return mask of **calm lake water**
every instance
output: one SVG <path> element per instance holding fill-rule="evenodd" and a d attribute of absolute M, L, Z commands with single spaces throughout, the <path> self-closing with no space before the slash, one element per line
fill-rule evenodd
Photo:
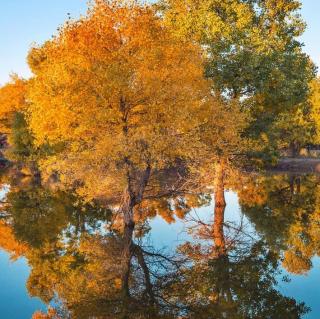
<path fill-rule="evenodd" d="M 318 176 L 278 175 L 269 176 L 250 176 L 243 179 L 239 185 L 229 185 L 230 190 L 226 191 L 226 208 L 215 207 L 211 194 L 189 195 L 150 201 L 137 209 L 135 235 L 130 264 L 130 275 L 128 281 L 130 298 L 123 299 L 120 267 L 125 238 L 120 221 L 111 222 L 110 211 L 97 206 L 83 204 L 74 196 L 60 192 L 53 192 L 31 184 L 4 186 L 0 195 L 4 201 L 0 226 L 0 284 L 2 288 L 0 298 L 0 319 L 28 319 L 38 310 L 46 311 L 48 303 L 54 306 L 64 319 L 70 313 L 74 318 L 107 317 L 112 313 L 114 318 L 123 318 L 124 311 L 130 310 L 128 318 L 143 318 L 140 314 L 149 312 L 152 318 L 233 318 L 299 318 L 320 319 L 320 261 L 318 255 L 320 251 L 320 185 Z"/>

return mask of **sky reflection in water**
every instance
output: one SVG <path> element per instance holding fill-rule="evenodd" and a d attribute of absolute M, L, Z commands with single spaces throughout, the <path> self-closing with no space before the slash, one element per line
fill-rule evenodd
<path fill-rule="evenodd" d="M 146 218 L 139 227 L 147 223 L 151 230 L 145 234 L 145 238 L 136 238 L 137 248 L 141 245 L 142 249 L 152 248 L 152 253 L 160 252 L 172 257 L 176 248 L 188 242 L 203 245 L 201 252 L 193 247 L 184 248 L 183 252 L 197 268 L 198 273 L 206 269 L 202 275 L 188 278 L 191 274 L 187 272 L 174 275 L 183 278 L 182 286 L 174 282 L 173 278 L 167 279 L 166 284 L 172 289 L 186 289 L 200 295 L 198 283 L 204 281 L 203 285 L 218 285 L 210 294 L 204 289 L 202 298 L 213 301 L 219 291 L 229 292 L 240 299 L 239 303 L 221 297 L 221 302 L 229 304 L 213 309 L 211 305 L 200 300 L 186 301 L 186 296 L 182 294 L 178 304 L 186 306 L 179 310 L 164 306 L 166 313 L 175 316 L 188 313 L 187 308 L 198 302 L 197 309 L 193 309 L 205 318 L 204 311 L 210 308 L 210 314 L 227 312 L 230 318 L 238 311 L 244 315 L 247 311 L 241 308 L 254 303 L 257 296 L 250 296 L 250 292 L 254 292 L 256 283 L 247 272 L 245 277 L 241 277 L 246 270 L 245 262 L 254 262 L 262 252 L 275 251 L 268 263 L 263 257 L 261 263 L 266 262 L 267 276 L 275 276 L 280 294 L 276 295 L 269 280 L 261 281 L 270 293 L 269 297 L 262 294 L 258 297 L 277 300 L 283 309 L 287 303 L 292 305 L 284 296 L 295 298 L 299 302 L 304 302 L 313 310 L 302 318 L 316 319 L 320 311 L 320 306 L 317 299 L 320 294 L 319 277 L 319 263 L 316 241 L 317 229 L 318 180 L 315 176 L 279 176 L 257 177 L 248 182 L 249 186 L 236 194 L 233 190 L 226 193 L 227 206 L 224 215 L 224 222 L 234 228 L 224 227 L 225 245 L 231 245 L 226 254 L 214 249 L 215 241 L 207 237 L 194 227 L 192 233 L 187 232 L 191 225 L 195 225 L 196 218 L 208 227 L 213 227 L 214 202 L 208 203 L 203 207 L 195 207 L 183 219 L 175 217 L 176 221 L 169 224 L 161 217 L 153 217 L 148 223 Z M 106 233 L 102 231 L 102 237 L 90 237 L 92 233 L 97 233 L 101 227 L 101 220 L 108 217 L 108 212 L 86 207 L 86 217 L 79 213 L 84 210 L 73 204 L 74 199 L 63 194 L 58 197 L 33 186 L 21 189 L 14 187 L 8 197 L 11 206 L 8 210 L 10 216 L 4 222 L 17 242 L 28 244 L 26 252 L 19 246 L 21 258 L 14 262 L 9 262 L 9 255 L 17 254 L 18 247 L 6 245 L 1 241 L 0 267 L 1 299 L 0 308 L 1 318 L 30 318 L 33 312 L 44 309 L 49 296 L 39 289 L 39 282 L 50 284 L 50 280 L 41 279 L 41 271 L 50 269 L 38 265 L 47 261 L 44 252 L 48 253 L 46 246 L 56 247 L 60 257 L 65 248 L 57 247 L 61 234 L 69 240 L 63 240 L 64 245 L 68 245 L 72 256 L 78 255 L 72 262 L 63 264 L 71 267 L 73 272 L 87 258 L 93 262 L 90 268 L 84 268 L 84 272 L 96 271 L 96 279 L 115 282 L 115 289 L 100 298 L 113 298 L 117 291 L 117 274 L 112 278 L 107 278 L 105 273 L 100 273 L 102 260 L 113 255 L 105 251 L 101 251 L 102 257 L 89 254 L 100 249 L 118 249 L 121 245 L 121 230 L 104 240 Z M 93 306 L 92 314 L 97 314 L 97 308 L 107 306 L 97 299 L 97 294 L 104 290 L 93 286 L 93 294 L 71 295 L 64 291 L 70 283 L 63 284 L 58 289 L 65 299 L 69 297 L 75 308 L 84 309 L 73 298 L 81 297 Z M 144 283 L 143 275 L 137 258 L 132 264 L 132 271 L 135 282 L 130 284 L 133 296 L 150 306 L 150 302 L 142 292 Z M 216 278 L 222 275 L 218 264 L 201 267 L 206 261 L 203 254 L 208 252 L 209 248 L 211 260 L 222 260 L 222 267 L 230 267 L 231 284 L 226 278 L 221 277 L 221 288 Z M 241 241 L 241 250 L 237 251 L 237 242 L 231 246 L 232 236 L 242 219 L 245 234 L 250 234 L 250 247 Z M 151 273 L 151 281 L 158 294 L 168 294 L 163 286 L 153 281 L 165 279 L 153 277 L 152 271 L 160 267 L 152 257 L 146 253 L 144 257 Z M 238 253 L 249 256 L 251 247 L 260 239 L 264 241 L 263 247 L 255 248 L 262 251 L 255 257 L 243 257 Z M 26 282 L 30 273 L 26 260 L 30 261 L 33 284 L 36 288 L 31 288 L 34 298 L 29 297 Z M 281 262 L 287 251 L 291 252 L 289 260 L 283 269 Z M 78 245 L 84 234 L 89 237 L 80 251 Z M 241 285 L 244 279 L 253 286 L 247 291 Z M 275 268 L 276 272 L 270 271 L 270 266 L 277 258 L 279 263 Z M 167 265 L 161 270 L 162 275 L 167 268 L 171 274 L 176 270 Z M 288 283 L 281 281 L 284 274 L 292 280 Z M 165 300 L 161 296 L 158 301 L 160 309 Z M 118 273 L 113 265 L 108 264 L 109 270 Z M 85 247 L 94 240 L 94 247 Z M 267 314 L 260 309 L 254 308 L 257 312 L 262 311 L 267 319 Z M 305 274 L 291 274 L 287 268 L 291 271 Z M 287 313 L 289 318 L 296 310 Z M 101 240 L 109 243 L 101 246 Z M 84 307 L 88 314 L 92 310 Z M 190 257 L 196 251 L 197 257 Z M 51 291 L 54 287 L 45 287 Z M 291 318 L 300 318 L 297 314 Z M 248 191 L 253 193 L 247 197 Z M 38 296 L 44 300 L 42 304 Z M 282 269 L 282 274 L 276 273 Z"/>

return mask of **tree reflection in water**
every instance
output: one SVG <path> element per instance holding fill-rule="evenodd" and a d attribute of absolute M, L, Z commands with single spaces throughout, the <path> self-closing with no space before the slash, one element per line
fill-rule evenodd
<path fill-rule="evenodd" d="M 250 176 L 245 181 L 245 186 L 237 189 L 242 210 L 256 228 L 257 233 L 243 224 L 235 225 L 225 220 L 225 206 L 218 201 L 210 221 L 201 220 L 201 209 L 196 216 L 191 211 L 210 203 L 211 194 L 170 194 L 164 191 L 162 196 L 152 196 L 133 207 L 134 215 L 129 221 L 112 214 L 122 208 L 114 201 L 107 209 L 99 203 L 86 203 L 76 196 L 59 191 L 52 191 L 33 184 L 12 187 L 2 207 L 0 246 L 15 258 L 23 256 L 27 259 L 31 271 L 27 284 L 28 292 L 55 306 L 47 314 L 35 313 L 34 318 L 183 318 L 187 319 L 246 318 L 301 318 L 309 310 L 305 305 L 281 294 L 277 289 L 277 281 L 281 273 L 281 261 L 289 271 L 302 272 L 308 269 L 300 260 L 308 260 L 317 253 L 318 197 L 315 177 L 291 177 L 278 175 L 266 177 Z M 159 215 L 171 223 L 177 217 L 184 220 L 192 237 L 175 249 L 157 250 L 145 238 L 150 229 L 149 220 Z"/>
<path fill-rule="evenodd" d="M 282 261 L 283 265 L 289 272 L 299 274 L 307 273 L 312 268 L 312 256 L 319 255 L 320 249 L 320 218 L 319 203 L 320 197 L 319 176 L 275 175 L 270 176 L 256 176 L 248 181 L 246 189 L 239 192 L 239 200 L 243 211 L 258 232 L 272 250 Z"/>

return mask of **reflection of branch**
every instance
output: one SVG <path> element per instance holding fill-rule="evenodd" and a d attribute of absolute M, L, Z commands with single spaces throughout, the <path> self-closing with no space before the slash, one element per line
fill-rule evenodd
<path fill-rule="evenodd" d="M 151 282 L 149 270 L 144 258 L 142 248 L 137 245 L 134 245 L 134 251 L 137 257 L 139 263 L 143 271 L 145 279 L 146 289 L 147 294 L 149 295 L 152 303 L 155 303 L 155 300 L 153 290 L 153 286 Z"/>
<path fill-rule="evenodd" d="M 140 248 L 143 253 L 148 256 L 152 257 L 156 257 L 160 258 L 177 267 L 178 268 L 179 268 L 181 263 L 183 263 L 183 261 L 181 260 L 175 260 L 174 258 L 170 258 L 164 255 L 159 253 L 150 252 L 143 250 L 145 249 Z"/>
<path fill-rule="evenodd" d="M 157 192 L 156 190 L 151 191 L 155 194 L 151 195 L 146 195 L 145 194 L 144 199 L 148 200 L 157 199 L 165 197 L 184 195 L 198 195 L 202 193 L 201 189 L 203 188 L 202 186 L 197 183 L 198 184 L 193 184 L 192 180 L 189 178 L 187 179 L 182 176 L 181 176 L 179 172 L 177 172 L 177 174 L 175 182 L 170 184 L 170 185 L 163 186 L 160 188 L 164 191 L 161 191 Z M 152 185 L 148 185 L 150 186 L 148 187 L 152 189 Z"/>
<path fill-rule="evenodd" d="M 179 190 L 171 190 L 166 192 L 165 192 L 157 194 L 158 195 L 153 195 L 145 196 L 144 199 L 146 200 L 159 199 L 164 197 L 168 197 L 182 195 L 198 195 L 201 193 L 199 192 L 194 192 Z"/>
<path fill-rule="evenodd" d="M 227 249 L 229 252 L 236 247 L 236 250 L 239 251 L 239 245 L 244 245 L 246 246 L 256 238 L 246 231 L 246 226 L 244 223 L 244 216 L 242 215 L 238 226 L 233 223 L 227 222 L 223 222 L 223 227 L 234 232 L 228 235 L 224 234 L 225 240 L 226 238 Z M 188 222 L 191 224 L 187 227 L 192 234 L 194 231 L 196 238 L 208 241 L 215 240 L 212 228 L 213 226 L 213 221 L 207 222 L 203 221 L 198 215 L 195 209 L 193 215 L 189 215 Z"/>

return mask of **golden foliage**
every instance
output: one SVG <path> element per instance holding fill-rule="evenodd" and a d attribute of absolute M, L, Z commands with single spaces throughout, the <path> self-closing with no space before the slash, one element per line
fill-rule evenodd
<path fill-rule="evenodd" d="M 16 75 L 11 75 L 11 81 L 6 84 L 0 88 L 0 129 L 1 133 L 6 133 L 10 131 L 12 117 L 15 112 L 22 111 L 26 108 L 26 104 L 27 82 Z"/>
<path fill-rule="evenodd" d="M 208 91 L 208 86 L 203 77 L 203 67 L 201 50 L 191 43 L 174 38 L 155 14 L 151 8 L 134 5 L 118 5 L 114 2 L 99 1 L 95 6 L 91 7 L 86 16 L 79 20 L 65 24 L 57 37 L 30 51 L 29 62 L 35 75 L 31 82 L 29 98 L 33 102 L 30 108 L 30 125 L 39 145 L 48 141 L 52 144 L 64 142 L 65 148 L 63 152 L 43 162 L 43 167 L 49 168 L 48 172 L 55 170 L 61 173 L 61 182 L 71 185 L 75 181 L 84 181 L 83 193 L 96 197 L 116 188 L 124 189 L 126 181 L 123 172 L 124 163 L 128 161 L 138 168 L 144 168 L 147 162 L 155 168 L 162 167 L 177 157 L 191 157 L 196 151 L 197 141 L 195 131 L 199 120 L 197 115 Z"/>

